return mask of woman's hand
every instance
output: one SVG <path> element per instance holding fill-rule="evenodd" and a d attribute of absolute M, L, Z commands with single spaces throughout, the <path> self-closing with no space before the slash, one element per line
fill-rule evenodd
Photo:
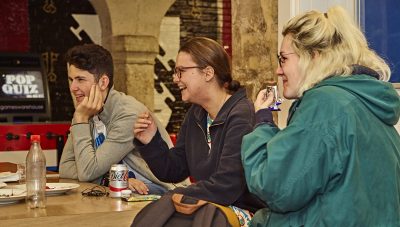
<path fill-rule="evenodd" d="M 255 112 L 256 112 L 261 109 L 267 108 L 273 104 L 274 100 L 274 95 L 272 91 L 271 91 L 267 94 L 266 95 L 267 90 L 265 88 L 258 93 L 255 103 L 254 101 Z"/>
<path fill-rule="evenodd" d="M 148 194 L 149 189 L 148 188 L 143 182 L 134 178 L 130 178 L 128 179 L 129 189 L 132 189 L 130 190 L 134 191 L 139 194 Z"/>
<path fill-rule="evenodd" d="M 154 120 L 149 112 L 146 112 L 139 115 L 134 125 L 133 131 L 134 135 L 134 137 L 142 143 L 144 144 L 148 144 L 154 136 L 157 131 L 157 127 Z"/>

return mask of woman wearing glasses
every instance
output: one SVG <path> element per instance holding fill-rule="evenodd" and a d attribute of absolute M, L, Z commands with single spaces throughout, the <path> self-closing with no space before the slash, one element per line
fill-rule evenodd
<path fill-rule="evenodd" d="M 232 80 L 230 58 L 221 45 L 211 39 L 198 37 L 191 39 L 180 48 L 176 61 L 174 81 L 180 89 L 183 101 L 193 103 L 188 111 L 178 136 L 176 146 L 170 150 L 160 136 L 151 115 L 145 113 L 139 117 L 134 126 L 135 143 L 154 174 L 162 181 L 169 182 L 179 182 L 190 176 L 194 179 L 195 183 L 186 188 L 180 188 L 175 191 L 186 195 L 224 205 L 230 205 L 254 212 L 263 206 L 262 202 L 248 192 L 241 163 L 240 150 L 242 137 L 253 129 L 255 118 L 253 104 L 246 96 L 245 90 L 241 88 L 239 82 Z"/>
<path fill-rule="evenodd" d="M 390 76 L 390 70 L 387 64 L 368 47 L 365 37 L 342 8 L 334 7 L 323 13 L 313 11 L 297 16 L 289 21 L 284 28 L 282 33 L 284 37 L 279 56 L 278 76 L 282 78 L 285 98 L 296 100 L 290 109 L 287 128 L 279 131 L 265 115 L 271 114 L 267 108 L 273 101 L 272 96 L 264 97 L 265 91 L 260 91 L 255 104 L 257 118 L 263 119 L 253 132 L 243 137 L 242 152 L 244 169 L 250 191 L 256 194 L 266 202 L 269 209 L 259 210 L 252 220 L 252 226 L 400 226 L 400 137 L 393 126 L 398 121 L 400 113 L 400 98 L 391 84 L 386 82 Z"/>

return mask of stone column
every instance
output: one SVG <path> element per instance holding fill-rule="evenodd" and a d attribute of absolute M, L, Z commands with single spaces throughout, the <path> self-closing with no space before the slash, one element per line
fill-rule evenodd
<path fill-rule="evenodd" d="M 278 27 L 278 0 L 232 0 L 232 58 L 233 74 L 234 78 L 238 80 L 246 86 L 249 97 L 254 101 L 259 91 L 264 88 L 268 84 L 277 84 L 277 78 L 275 72 L 278 62 L 277 63 Z"/>
<path fill-rule="evenodd" d="M 134 97 L 140 101 L 146 104 L 147 107 L 152 110 L 154 109 L 154 76 L 150 76 L 154 74 L 154 60 L 158 52 L 158 40 L 152 36 L 119 35 L 111 38 L 111 48 L 114 61 L 115 70 L 114 71 L 114 83 L 115 89 L 123 92 Z"/>
<path fill-rule="evenodd" d="M 134 97 L 145 104 L 150 110 L 154 110 L 154 65 L 156 56 L 159 50 L 158 37 L 159 37 L 161 21 L 169 7 L 174 3 L 174 0 L 107 0 L 90 0 L 92 4 L 99 16 L 102 30 L 102 45 L 112 52 L 115 66 L 114 75 L 114 81 L 116 89 Z"/>

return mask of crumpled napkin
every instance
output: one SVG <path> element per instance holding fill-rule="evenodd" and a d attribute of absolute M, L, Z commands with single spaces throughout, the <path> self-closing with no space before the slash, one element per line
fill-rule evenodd
<path fill-rule="evenodd" d="M 18 173 L 4 172 L 0 172 L 0 182 L 9 182 L 18 181 L 20 179 L 20 175 Z"/>

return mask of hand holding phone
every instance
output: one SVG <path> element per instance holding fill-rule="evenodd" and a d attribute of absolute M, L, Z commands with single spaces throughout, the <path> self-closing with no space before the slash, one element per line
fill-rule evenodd
<path fill-rule="evenodd" d="M 279 107 L 278 106 L 282 103 L 282 99 L 279 96 L 278 87 L 277 85 L 269 86 L 267 85 L 266 89 L 266 93 L 265 94 L 267 99 L 267 95 L 272 92 L 273 96 L 274 102 L 271 106 L 267 107 L 272 111 L 280 111 Z"/>

